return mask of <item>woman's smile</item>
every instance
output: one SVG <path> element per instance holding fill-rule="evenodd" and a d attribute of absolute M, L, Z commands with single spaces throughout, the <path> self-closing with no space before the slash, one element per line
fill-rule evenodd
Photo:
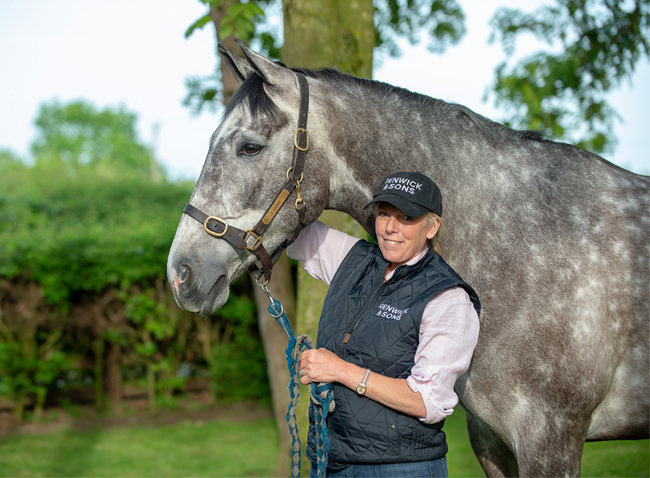
<path fill-rule="evenodd" d="M 414 219 L 390 204 L 382 202 L 378 205 L 375 226 L 378 244 L 385 259 L 390 262 L 389 271 L 407 262 L 426 248 L 428 239 L 432 239 L 439 227 L 438 221 L 432 226 L 423 215 Z"/>

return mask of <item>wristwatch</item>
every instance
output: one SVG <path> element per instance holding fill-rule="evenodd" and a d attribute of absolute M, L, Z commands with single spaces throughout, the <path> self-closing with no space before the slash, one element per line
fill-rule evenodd
<path fill-rule="evenodd" d="M 371 372 L 370 369 L 366 369 L 362 379 L 360 383 L 357 385 L 356 390 L 357 393 L 362 396 L 366 393 L 367 383 L 369 376 Z"/>

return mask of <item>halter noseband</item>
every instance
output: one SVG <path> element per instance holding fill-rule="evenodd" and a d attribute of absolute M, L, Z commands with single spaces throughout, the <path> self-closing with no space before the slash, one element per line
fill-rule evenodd
<path fill-rule="evenodd" d="M 303 173 L 306 154 L 309 148 L 310 135 L 307 129 L 307 122 L 309 102 L 309 90 L 308 83 L 304 74 L 296 72 L 300 88 L 300 105 L 298 121 L 298 126 L 294 135 L 294 145 L 292 165 L 287 171 L 285 184 L 265 213 L 254 227 L 245 231 L 230 225 L 224 220 L 218 217 L 207 215 L 189 203 L 184 207 L 183 212 L 203 225 L 205 232 L 214 237 L 223 239 L 237 249 L 250 251 L 254 253 L 258 260 L 249 267 L 250 273 L 261 272 L 258 281 L 263 274 L 266 283 L 270 280 L 273 265 L 280 255 L 297 237 L 304 224 L 304 200 L 300 193 L 300 184 L 303 179 Z M 296 191 L 295 207 L 299 214 L 299 224 L 294 234 L 285 241 L 269 255 L 262 243 L 262 235 L 294 190 Z"/>

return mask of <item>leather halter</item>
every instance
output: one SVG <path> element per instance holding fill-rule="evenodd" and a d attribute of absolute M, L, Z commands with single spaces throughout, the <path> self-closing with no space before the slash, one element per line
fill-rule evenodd
<path fill-rule="evenodd" d="M 310 135 L 307 129 L 307 122 L 309 102 L 309 90 L 308 83 L 304 74 L 296 72 L 300 88 L 300 105 L 298 121 L 298 126 L 294 135 L 294 145 L 292 165 L 287 171 L 287 180 L 275 199 L 255 226 L 245 231 L 228 224 L 225 220 L 215 216 L 209 216 L 189 203 L 184 207 L 183 212 L 203 225 L 205 232 L 214 237 L 223 239 L 237 249 L 250 251 L 254 253 L 258 260 L 248 268 L 251 273 L 261 272 L 258 281 L 263 274 L 266 283 L 270 280 L 273 265 L 280 255 L 297 237 L 304 224 L 304 201 L 300 193 L 300 184 L 303 178 L 303 173 L 306 154 L 309 148 Z M 295 207 L 299 214 L 299 224 L 294 234 L 282 243 L 270 256 L 262 243 L 262 235 L 294 190 L 296 191 Z"/>

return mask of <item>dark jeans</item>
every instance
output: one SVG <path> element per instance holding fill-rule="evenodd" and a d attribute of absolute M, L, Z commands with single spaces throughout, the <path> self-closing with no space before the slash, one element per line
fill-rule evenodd
<path fill-rule="evenodd" d="M 446 458 L 444 457 L 439 459 L 427 461 L 387 464 L 366 464 L 352 465 L 340 471 L 334 472 L 328 470 L 327 474 L 327 478 L 447 478 L 448 474 L 447 469 Z M 317 478 L 317 467 L 312 463 L 310 478 Z"/>

